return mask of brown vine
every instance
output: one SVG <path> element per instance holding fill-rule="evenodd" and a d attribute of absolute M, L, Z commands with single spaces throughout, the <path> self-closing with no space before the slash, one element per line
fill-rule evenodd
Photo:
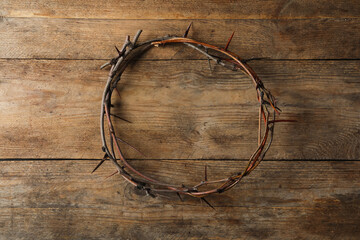
<path fill-rule="evenodd" d="M 274 126 L 276 122 L 288 120 L 276 120 L 276 114 L 280 111 L 273 96 L 250 66 L 236 54 L 229 51 L 228 48 L 234 33 L 230 37 L 225 48 L 221 48 L 205 43 L 197 41 L 187 37 L 191 23 L 183 36 L 167 36 L 155 39 L 138 44 L 137 41 L 142 31 L 139 29 L 132 42 L 128 35 L 121 49 L 116 48 L 118 55 L 108 63 L 104 64 L 101 68 L 110 65 L 110 69 L 109 74 L 103 94 L 102 99 L 100 119 L 100 124 L 102 143 L 102 149 L 105 153 L 104 157 L 96 167 L 93 172 L 106 160 L 110 160 L 117 169 L 115 173 L 119 174 L 127 181 L 131 184 L 144 191 L 149 195 L 154 196 L 158 193 L 163 192 L 174 192 L 180 197 L 181 194 L 200 198 L 210 205 L 204 198 L 208 194 L 221 193 L 230 189 L 238 183 L 246 176 L 257 167 L 264 158 L 272 143 L 274 132 Z M 163 46 L 166 44 L 183 44 L 197 50 L 208 58 L 210 63 L 211 60 L 220 65 L 235 71 L 241 71 L 251 79 L 254 85 L 257 95 L 257 99 L 259 103 L 259 115 L 258 146 L 251 156 L 245 169 L 231 176 L 224 178 L 211 181 L 207 179 L 207 170 L 205 166 L 205 177 L 203 181 L 191 187 L 183 185 L 177 186 L 162 182 L 145 175 L 134 168 L 125 158 L 118 143 L 125 142 L 117 136 L 113 126 L 111 116 L 121 118 L 111 113 L 111 97 L 114 90 L 117 91 L 116 87 L 122 75 L 128 64 L 150 48 Z M 107 141 L 104 129 L 106 125 L 110 135 Z M 205 186 L 215 185 L 217 186 L 204 190 L 200 190 Z"/>

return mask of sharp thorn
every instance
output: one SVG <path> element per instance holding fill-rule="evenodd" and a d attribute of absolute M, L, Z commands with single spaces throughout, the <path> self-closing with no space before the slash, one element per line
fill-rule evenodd
<path fill-rule="evenodd" d="M 202 200 L 209 206 L 214 210 L 216 209 L 203 197 L 201 197 L 201 201 Z"/>
<path fill-rule="evenodd" d="M 103 158 L 100 162 L 94 169 L 91 173 L 94 173 L 101 165 L 107 158 L 108 160 L 108 155 L 109 154 L 105 153 Z M 105 152 L 105 148 L 103 147 L 102 147 L 104 152 Z"/>
<path fill-rule="evenodd" d="M 144 157 L 146 157 L 143 153 L 131 145 L 127 142 L 118 137 L 116 137 L 116 139 L 124 143 L 136 151 Z"/>
<path fill-rule="evenodd" d="M 227 50 L 232 39 L 234 35 L 235 31 L 234 31 L 228 40 L 227 44 L 226 45 L 224 50 L 227 51 Z"/>
<path fill-rule="evenodd" d="M 120 56 L 122 54 L 120 50 L 118 49 L 116 45 L 115 44 L 115 48 L 117 52 L 119 55 Z"/>
<path fill-rule="evenodd" d="M 183 36 L 185 38 L 186 38 L 189 32 L 190 28 L 192 24 L 192 23 L 191 21 L 187 28 Z"/>
<path fill-rule="evenodd" d="M 132 123 L 132 122 L 121 117 L 117 115 L 110 113 L 110 115 L 120 119 L 126 122 L 131 123 Z"/>
<path fill-rule="evenodd" d="M 105 179 L 109 178 L 114 175 L 118 173 L 118 171 L 115 171 L 115 172 L 105 178 Z"/>
<path fill-rule="evenodd" d="M 182 203 L 183 201 L 183 200 L 180 195 L 179 192 L 176 192 L 176 193 L 179 198 Z"/>
<path fill-rule="evenodd" d="M 106 160 L 102 159 L 99 164 L 95 167 L 91 173 L 91 174 L 95 172 L 102 164 L 102 163 Z"/>

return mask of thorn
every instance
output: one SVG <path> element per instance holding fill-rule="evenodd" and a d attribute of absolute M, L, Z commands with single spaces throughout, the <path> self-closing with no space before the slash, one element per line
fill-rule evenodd
<path fill-rule="evenodd" d="M 214 210 L 216 209 L 203 197 L 199 198 L 202 200 L 209 206 Z"/>
<path fill-rule="evenodd" d="M 121 117 L 117 115 L 110 113 L 110 115 L 120 119 L 126 122 L 131 123 L 132 123 L 132 122 Z"/>
<path fill-rule="evenodd" d="M 117 171 L 113 173 L 105 178 L 105 179 L 109 178 L 114 175 L 118 173 L 118 171 Z"/>
<path fill-rule="evenodd" d="M 134 147 L 125 141 L 121 139 L 118 137 L 116 137 L 116 139 L 126 144 L 132 148 L 144 157 L 146 157 L 144 154 Z"/>
<path fill-rule="evenodd" d="M 207 181 L 208 180 L 207 175 L 207 165 L 205 165 L 205 179 L 203 180 Z"/>
<path fill-rule="evenodd" d="M 180 195 L 179 192 L 176 192 L 176 193 L 179 198 L 182 203 L 183 201 L 183 200 Z"/>
<path fill-rule="evenodd" d="M 185 38 L 186 38 L 189 32 L 190 28 L 192 24 L 192 23 L 191 21 L 187 28 L 183 36 Z"/>
<path fill-rule="evenodd" d="M 91 174 L 95 172 L 102 164 L 105 160 L 103 158 L 100 162 L 99 164 L 98 162 L 98 164 L 93 170 L 91 173 Z"/>
<path fill-rule="evenodd" d="M 228 40 L 227 44 L 226 45 L 224 50 L 227 51 L 227 47 L 228 48 L 231 41 L 234 35 L 235 31 L 234 31 Z"/>
<path fill-rule="evenodd" d="M 107 153 L 104 154 L 104 156 L 100 162 L 94 169 L 91 173 L 91 174 L 95 172 L 102 164 L 108 157 Z M 105 148 L 103 146 L 103 151 L 105 152 Z"/>
<path fill-rule="evenodd" d="M 118 49 L 116 45 L 115 44 L 115 48 L 118 53 L 119 56 L 122 55 L 122 52 Z"/>

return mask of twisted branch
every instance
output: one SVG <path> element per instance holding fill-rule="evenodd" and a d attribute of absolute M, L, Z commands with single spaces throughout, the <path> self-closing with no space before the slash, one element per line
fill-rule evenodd
<path fill-rule="evenodd" d="M 167 36 L 138 44 L 137 41 L 142 31 L 139 29 L 132 42 L 128 35 L 121 49 L 116 48 L 118 55 L 100 68 L 110 65 L 111 66 L 103 94 L 101 104 L 100 127 L 102 142 L 102 148 L 106 155 L 94 170 L 95 171 L 104 161 L 108 159 L 113 163 L 116 168 L 118 173 L 127 181 L 138 188 L 145 191 L 148 195 L 153 196 L 157 193 L 162 192 L 173 192 L 177 194 L 182 201 L 181 194 L 200 198 L 205 202 L 211 206 L 204 198 L 209 194 L 225 192 L 240 182 L 242 178 L 246 176 L 257 167 L 264 158 L 272 143 L 275 123 L 279 121 L 287 121 L 285 120 L 276 120 L 276 115 L 280 110 L 276 105 L 275 97 L 267 90 L 262 82 L 257 75 L 249 65 L 237 55 L 227 50 L 234 33 L 230 37 L 225 48 L 221 48 L 205 43 L 194 40 L 187 37 L 190 27 L 190 25 L 183 36 Z M 119 141 L 127 143 L 116 135 L 112 121 L 111 116 L 117 117 L 111 111 L 112 106 L 111 101 L 111 97 L 114 90 L 120 95 L 116 87 L 122 75 L 128 64 L 150 48 L 163 46 L 166 44 L 183 44 L 198 51 L 207 57 L 209 61 L 213 61 L 217 64 L 235 71 L 240 71 L 247 75 L 252 81 L 256 91 L 259 104 L 259 115 L 258 146 L 250 158 L 247 165 L 244 170 L 226 178 L 209 181 L 207 178 L 207 169 L 205 166 L 205 180 L 191 187 L 173 185 L 159 181 L 143 174 L 137 170 L 125 159 L 119 145 Z M 211 188 L 207 190 L 201 190 L 204 186 L 218 184 L 215 188 Z M 107 142 L 104 127 L 107 126 L 110 137 Z"/>

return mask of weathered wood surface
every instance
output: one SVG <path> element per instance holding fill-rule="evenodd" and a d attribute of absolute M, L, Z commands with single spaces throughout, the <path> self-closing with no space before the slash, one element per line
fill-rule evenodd
<path fill-rule="evenodd" d="M 104 2 L 100 2 L 95 0 L 63 1 L 51 0 L 53 1 L 39 0 L 37 1 L 5 0 L 0 1 L 0 15 L 7 17 L 32 17 L 55 18 L 83 18 L 118 19 L 255 19 L 274 19 L 313 18 L 351 18 L 360 16 L 360 6 L 358 0 L 340 0 L 336 1 L 320 0 L 316 1 L 308 0 L 295 1 L 279 0 L 270 0 L 264 1 L 260 0 L 224 1 L 215 0 L 189 1 L 184 0 L 168 1 L 164 0 L 150 1 L 119 1 L 113 0 Z"/>
<path fill-rule="evenodd" d="M 360 216 L 360 184 L 358 180 L 360 176 L 360 163 L 356 161 L 265 161 L 241 184 L 221 196 L 215 195 L 206 199 L 215 207 L 215 211 L 195 198 L 182 202 L 175 196 L 168 198 L 152 198 L 144 195 L 125 183 L 119 175 L 106 180 L 103 178 L 115 169 L 108 161 L 95 175 L 88 174 L 97 163 L 93 161 L 4 161 L 0 162 L 0 173 L 2 177 L 0 184 L 1 199 L 0 204 L 0 239 L 7 239 L 185 239 L 189 238 L 202 239 L 358 239 Z M 209 178 L 237 170 L 245 162 L 231 161 L 157 161 L 131 161 L 134 165 L 150 174 L 169 180 L 181 178 L 186 182 L 197 182 L 201 180 L 204 165 L 208 164 Z"/>
<path fill-rule="evenodd" d="M 360 149 L 360 5 L 357 0 L 321 1 L 302 0 L 186 1 L 83 1 L 36 1 L 2 0 L 0 5 L 0 240 L 6 239 L 359 239 L 360 213 Z M 98 117 L 102 91 L 107 73 L 97 68 L 115 54 L 114 45 L 121 46 L 126 35 L 133 35 L 139 29 L 144 29 L 140 42 L 168 34 L 181 35 L 191 21 L 193 25 L 190 37 L 223 47 L 231 33 L 236 32 L 229 48 L 244 58 L 269 58 L 249 62 L 278 100 L 283 112 L 281 118 L 298 119 L 297 123 L 276 124 L 274 142 L 265 161 L 240 184 L 222 195 L 208 197 L 216 212 L 195 198 L 180 202 L 176 197 L 152 199 L 133 189 L 118 176 L 104 179 L 116 169 L 107 161 L 94 175 L 89 174 L 101 156 Z M 254 88 L 246 77 L 217 67 L 212 74 L 202 56 L 181 46 L 150 50 L 122 77 L 121 100 L 116 102 L 117 113 L 134 123 L 117 122 L 116 128 L 125 139 L 146 154 L 145 159 L 124 144 L 125 155 L 130 158 L 133 165 L 151 176 L 175 183 L 196 183 L 202 180 L 206 164 L 210 179 L 241 170 L 256 145 L 257 114 Z"/>
<path fill-rule="evenodd" d="M 256 148 L 257 126 L 257 103 L 254 88 L 250 80 L 240 73 L 217 67 L 211 73 L 206 60 L 173 60 L 171 61 L 139 61 L 124 74 L 120 85 L 121 101 L 116 101 L 115 113 L 131 121 L 131 125 L 118 119 L 116 127 L 123 139 L 137 147 L 150 159 L 209 159 L 247 159 Z M 99 112 L 103 87 L 107 72 L 98 68 L 104 61 L 42 60 L 0 60 L 1 71 L 0 118 L 0 158 L 100 158 Z M 279 123 L 276 127 L 275 141 L 268 155 L 269 159 L 359 159 L 360 72 L 358 61 L 254 61 L 250 63 L 262 78 L 265 84 L 279 100 L 279 106 L 283 109 L 282 119 L 296 119 L 298 123 Z M 124 145 L 125 153 L 129 158 L 144 158 Z"/>
<path fill-rule="evenodd" d="M 194 20 L 190 36 L 200 41 L 204 41 L 219 46 L 225 46 L 227 40 L 233 31 L 236 31 L 229 50 L 237 53 L 245 59 L 249 58 L 294 59 L 358 59 L 360 55 L 360 19 L 356 18 L 348 19 L 316 19 L 272 20 Z M 68 59 L 108 59 L 113 57 L 115 44 L 122 45 L 126 35 L 134 35 L 138 29 L 144 29 L 139 41 L 147 40 L 167 35 L 182 35 L 190 21 L 186 20 L 115 20 L 93 19 L 56 19 L 34 18 L 2 18 L 0 22 L 0 58 L 45 58 Z M 197 55 L 195 51 L 185 51 L 181 46 L 149 54 L 146 58 L 180 59 L 199 58 L 204 56 Z"/>

